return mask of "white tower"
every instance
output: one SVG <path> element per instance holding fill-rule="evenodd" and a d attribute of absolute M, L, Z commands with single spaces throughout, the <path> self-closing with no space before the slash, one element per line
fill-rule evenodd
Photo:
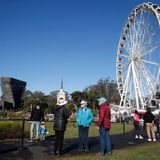
<path fill-rule="evenodd" d="M 63 100 L 66 101 L 66 94 L 63 88 L 63 79 L 61 82 L 61 87 L 58 93 L 57 94 L 57 103 L 60 98 L 61 98 L 65 99 Z"/>

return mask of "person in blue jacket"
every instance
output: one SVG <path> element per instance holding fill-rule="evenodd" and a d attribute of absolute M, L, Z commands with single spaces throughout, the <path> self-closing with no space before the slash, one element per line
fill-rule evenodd
<path fill-rule="evenodd" d="M 39 134 L 40 141 L 41 139 L 44 143 L 45 141 L 47 131 L 45 122 L 41 122 L 41 124 L 38 130 Z"/>
<path fill-rule="evenodd" d="M 88 137 L 89 127 L 94 117 L 93 118 L 93 114 L 91 110 L 91 108 L 90 110 L 87 106 L 87 101 L 83 100 L 82 100 L 80 104 L 81 104 L 81 106 L 78 111 L 77 116 L 77 120 L 79 135 L 79 151 L 85 151 L 85 152 L 89 151 L 88 141 Z"/>

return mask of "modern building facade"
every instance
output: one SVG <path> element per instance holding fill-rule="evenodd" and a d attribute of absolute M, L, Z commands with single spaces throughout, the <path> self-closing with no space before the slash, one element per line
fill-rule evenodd
<path fill-rule="evenodd" d="M 9 77 L 1 77 L 1 81 L 2 95 L 3 108 L 6 109 L 16 109 L 20 107 L 22 100 L 21 102 L 22 95 L 25 90 L 26 86 L 26 82 L 13 78 Z"/>

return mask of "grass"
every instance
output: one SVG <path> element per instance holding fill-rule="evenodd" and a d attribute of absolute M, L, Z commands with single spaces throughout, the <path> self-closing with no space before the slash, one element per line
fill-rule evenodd
<path fill-rule="evenodd" d="M 104 160 L 108 159 L 109 160 L 149 160 L 159 160 L 160 150 L 160 145 L 159 141 L 155 142 L 149 142 L 144 144 L 140 144 L 135 146 L 128 145 L 128 147 L 120 149 L 114 149 L 113 152 L 112 156 L 97 157 L 96 154 L 97 153 L 88 153 L 81 155 L 76 155 L 66 156 L 59 158 L 55 157 L 51 158 L 48 157 L 48 160 L 60 159 L 61 160 Z M 74 127 L 73 128 L 73 123 L 69 122 L 67 126 L 67 129 L 65 134 L 65 138 L 76 138 L 78 135 L 78 129 Z M 113 135 L 123 133 L 123 124 L 121 124 L 115 123 L 111 125 L 111 135 Z M 89 136 L 91 137 L 94 136 L 98 136 L 98 131 L 96 125 L 93 123 L 90 128 Z M 50 133 L 50 134 L 54 134 L 53 131 L 53 122 L 47 122 L 47 128 Z M 132 130 L 133 129 L 133 125 L 126 125 L 126 132 L 128 132 Z M 30 127 L 29 122 L 26 122 L 25 129 L 27 131 L 29 131 Z M 4 127 L 6 127 L 4 123 L 2 124 L 1 122 L 1 126 L 4 130 Z M 13 123 L 12 121 L 11 125 Z"/>
<path fill-rule="evenodd" d="M 112 156 L 106 156 L 100 157 L 96 156 L 96 153 L 87 153 L 86 155 L 82 155 L 80 156 L 78 155 L 74 156 L 62 157 L 58 159 L 65 160 L 99 160 L 107 160 L 105 159 L 112 160 L 146 160 L 159 160 L 160 158 L 159 159 L 160 152 L 159 147 L 160 149 L 160 143 L 158 142 L 153 142 L 155 143 L 150 143 L 142 144 L 138 146 L 129 147 L 117 150 L 113 150 L 113 152 Z M 59 158 L 50 158 L 47 160 L 57 159 Z"/>
<path fill-rule="evenodd" d="M 67 160 L 104 160 L 108 159 L 109 160 L 143 160 L 147 159 L 152 160 L 159 160 L 160 150 L 159 151 L 160 145 L 160 144 L 157 140 L 157 142 L 152 142 L 138 145 L 134 146 L 129 146 L 125 148 L 114 150 L 112 156 L 108 156 L 100 157 L 96 156 L 96 153 L 89 153 L 81 155 L 75 155 L 58 158 L 50 158 L 47 160 L 52 160 L 56 159 Z M 117 134 L 123 133 L 123 124 L 118 124 L 114 123 L 116 124 L 112 124 L 111 133 L 112 135 Z M 74 128 L 71 129 L 71 126 L 67 128 L 66 134 L 68 138 L 72 135 L 77 136 L 76 128 L 72 129 Z M 98 134 L 98 132 L 95 125 L 92 125 L 90 128 L 90 135 L 88 136 L 97 136 Z M 126 125 L 126 132 L 130 131 L 133 129 L 133 125 Z"/>
<path fill-rule="evenodd" d="M 22 122 L 17 122 L 12 121 L 6 122 L 4 121 L 0 122 L 0 132 L 8 133 L 8 132 L 10 133 L 14 131 L 20 132 L 21 134 L 22 128 Z M 73 127 L 73 122 L 68 122 L 67 127 L 65 134 L 65 138 L 77 138 L 78 136 L 78 129 L 77 127 Z M 112 123 L 111 132 L 112 136 L 114 134 L 119 134 L 123 132 L 123 124 L 117 123 Z M 99 135 L 96 124 L 93 122 L 90 127 L 89 130 L 89 137 L 94 137 Z M 50 133 L 47 135 L 54 135 L 53 124 L 53 122 L 47 122 L 46 125 L 47 131 Z M 25 121 L 25 131 L 27 134 L 30 130 L 30 125 L 29 121 Z M 126 125 L 126 132 L 131 131 L 133 129 L 133 125 Z"/>
<path fill-rule="evenodd" d="M 0 122 L 0 132 L 9 132 L 13 130 L 18 130 L 16 131 L 21 130 L 22 130 L 22 127 L 20 122 L 16 122 L 11 121 L 7 122 Z"/>
<path fill-rule="evenodd" d="M 73 122 L 68 122 L 67 127 L 65 134 L 65 138 L 77 138 L 78 136 L 78 129 L 77 127 L 73 127 Z M 123 133 L 123 124 L 119 123 L 112 123 L 111 128 L 111 135 Z M 98 136 L 99 132 L 98 134 L 97 125 L 96 127 L 95 123 L 92 123 L 92 124 L 89 129 L 89 137 L 93 137 Z M 53 127 L 53 122 L 47 122 L 46 125 L 47 131 L 50 133 L 47 135 L 52 135 L 54 134 Z M 132 130 L 133 129 L 133 125 L 126 125 L 126 132 L 128 132 Z M 26 122 L 25 129 L 27 131 L 31 130 L 30 129 L 30 125 L 29 122 Z"/>
<path fill-rule="evenodd" d="M 73 128 L 72 124 L 68 124 L 68 126 L 65 134 L 65 138 L 77 138 L 78 136 L 78 128 Z M 111 126 L 111 135 L 113 135 L 123 133 L 123 124 L 117 123 L 113 123 Z M 91 126 L 89 129 L 89 137 L 94 137 L 99 135 L 99 133 L 97 127 L 93 122 Z M 130 131 L 134 128 L 133 127 L 132 125 L 126 125 L 126 132 Z"/>

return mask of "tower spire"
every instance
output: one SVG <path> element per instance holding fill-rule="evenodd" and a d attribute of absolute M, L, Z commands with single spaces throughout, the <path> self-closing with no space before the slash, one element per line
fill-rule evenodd
<path fill-rule="evenodd" d="M 63 78 L 61 81 L 61 89 L 63 89 Z"/>
<path fill-rule="evenodd" d="M 59 91 L 58 93 L 57 91 L 57 104 L 60 98 L 64 99 L 65 102 L 66 98 L 66 94 L 64 90 L 63 89 L 63 78 L 61 81 L 61 87 Z"/>

